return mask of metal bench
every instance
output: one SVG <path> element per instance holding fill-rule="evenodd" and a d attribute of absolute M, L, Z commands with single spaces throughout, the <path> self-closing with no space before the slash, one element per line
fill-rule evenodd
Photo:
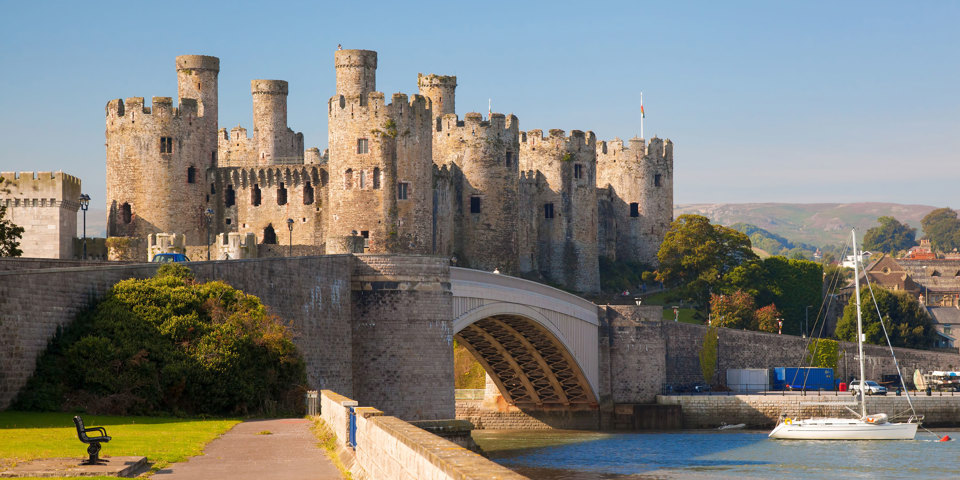
<path fill-rule="evenodd" d="M 89 459 L 80 463 L 83 465 L 96 465 L 101 464 L 99 453 L 101 449 L 101 443 L 109 442 L 111 438 L 107 433 L 103 427 L 99 427 L 85 428 L 82 418 L 76 415 L 73 419 L 76 426 L 78 437 L 80 441 L 89 445 L 87 451 L 89 455 Z M 86 434 L 89 432 L 98 432 L 102 434 L 99 436 L 91 437 Z"/>

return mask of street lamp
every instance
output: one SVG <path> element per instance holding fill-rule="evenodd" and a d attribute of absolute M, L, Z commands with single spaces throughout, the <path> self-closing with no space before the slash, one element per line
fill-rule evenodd
<path fill-rule="evenodd" d="M 210 233 L 212 220 L 215 212 L 211 208 L 207 208 L 204 213 L 205 213 L 207 229 L 207 261 L 210 261 L 210 253 L 211 237 Z"/>
<path fill-rule="evenodd" d="M 87 254 L 86 247 L 86 213 L 88 209 L 89 205 L 90 199 L 89 195 L 85 194 L 81 194 L 79 198 L 80 207 L 83 212 L 83 250 L 82 259 L 86 259 Z"/>
<path fill-rule="evenodd" d="M 288 218 L 286 222 L 288 227 L 289 235 L 289 255 L 287 255 L 292 257 L 292 233 L 294 222 L 293 218 Z"/>

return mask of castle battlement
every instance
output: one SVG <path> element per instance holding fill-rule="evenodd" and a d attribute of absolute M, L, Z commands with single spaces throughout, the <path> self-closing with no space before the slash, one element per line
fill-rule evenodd
<path fill-rule="evenodd" d="M 311 187 L 320 188 L 325 171 L 317 166 L 271 166 L 269 167 L 222 167 L 214 169 L 211 172 L 214 183 L 218 185 L 232 185 L 236 189 L 247 189 L 256 184 L 261 188 L 278 186 L 281 182 L 286 187 L 291 187 L 295 188 L 304 186 L 306 182 L 311 182 Z"/>
<path fill-rule="evenodd" d="M 411 112 L 420 115 L 430 110 L 430 102 L 428 98 L 418 94 L 410 96 L 403 93 L 394 93 L 391 97 L 391 103 L 387 104 L 384 92 L 369 92 L 365 96 L 349 97 L 342 95 L 337 95 L 331 98 L 328 102 L 329 111 L 331 115 L 336 116 L 343 114 L 354 116 L 358 114 L 365 114 L 374 116 L 391 115 L 395 112 L 401 117 Z"/>
<path fill-rule="evenodd" d="M 488 120 L 484 120 L 482 114 L 477 112 L 471 112 L 465 114 L 462 122 L 456 114 L 447 114 L 442 116 L 440 131 L 454 133 L 458 132 L 462 135 L 464 131 L 469 130 L 469 135 L 475 135 L 478 130 L 484 135 L 507 132 L 514 135 L 520 135 L 518 118 L 514 115 L 507 115 L 500 113 L 491 113 Z"/>
<path fill-rule="evenodd" d="M 545 143 L 555 146 L 562 146 L 568 150 L 575 150 L 588 149 L 595 150 L 597 141 L 594 132 L 590 131 L 585 132 L 578 130 L 572 130 L 569 136 L 565 136 L 564 130 L 560 129 L 551 129 L 547 137 L 543 137 L 543 131 L 538 129 L 520 133 L 520 143 L 532 147 Z"/>
<path fill-rule="evenodd" d="M 41 200 L 44 206 L 54 206 L 57 201 L 73 205 L 75 209 L 79 207 L 78 199 L 81 193 L 81 180 L 77 177 L 61 172 L 36 172 L 32 171 L 18 172 L 9 171 L 0 173 L 4 180 L 0 196 L 10 199 L 36 199 Z"/>
<path fill-rule="evenodd" d="M 179 108 L 173 108 L 172 97 L 152 97 L 152 106 L 145 106 L 144 97 L 130 97 L 125 100 L 115 99 L 108 102 L 106 106 L 106 118 L 116 118 L 128 119 L 132 122 L 140 120 L 137 114 L 144 115 L 164 121 L 173 118 L 183 118 L 192 120 L 198 117 L 198 105 L 196 100 L 188 98 L 181 99 Z"/>

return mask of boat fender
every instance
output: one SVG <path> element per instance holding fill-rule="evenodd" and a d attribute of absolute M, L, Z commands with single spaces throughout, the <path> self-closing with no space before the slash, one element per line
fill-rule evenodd
<path fill-rule="evenodd" d="M 792 423 L 791 417 L 790 419 L 789 417 L 785 419 L 784 422 L 787 425 L 791 425 Z"/>
<path fill-rule="evenodd" d="M 950 441 L 953 439 L 948 435 L 946 435 L 939 440 L 941 442 L 945 442 Z"/>

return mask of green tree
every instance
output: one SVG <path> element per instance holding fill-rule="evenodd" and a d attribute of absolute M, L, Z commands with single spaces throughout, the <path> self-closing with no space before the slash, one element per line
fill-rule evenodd
<path fill-rule="evenodd" d="M 743 329 L 756 330 L 757 324 L 755 313 L 755 305 L 753 297 L 740 289 L 730 294 L 712 294 L 710 302 L 711 318 L 710 326 Z"/>
<path fill-rule="evenodd" d="M 925 237 L 929 239 L 934 250 L 942 252 L 948 252 L 960 247 L 960 221 L 957 217 L 957 212 L 949 208 L 934 209 L 921 220 L 921 224 Z"/>
<path fill-rule="evenodd" d="M 755 314 L 757 321 L 757 330 L 772 333 L 777 333 L 779 329 L 778 319 L 782 318 L 782 314 L 779 312 L 774 304 L 770 304 L 757 310 Z"/>
<path fill-rule="evenodd" d="M 5 218 L 6 214 L 6 205 L 0 205 L 0 257 L 18 257 L 22 255 L 22 250 L 19 249 L 20 243 L 24 229 Z M 0 177 L 0 191 L 5 192 L 10 191 L 4 185 L 5 181 L 3 177 Z"/>
<path fill-rule="evenodd" d="M 892 216 L 882 216 L 877 219 L 879 226 L 868 229 L 863 238 L 863 249 L 887 253 L 895 253 L 895 252 L 908 249 L 916 244 L 915 237 L 916 233 L 916 229 L 900 222 Z"/>
<path fill-rule="evenodd" d="M 823 368 L 833 368 L 835 377 L 839 360 L 841 356 L 839 344 L 836 340 L 819 338 L 813 340 L 808 346 L 808 355 L 804 362 L 812 367 Z"/>
<path fill-rule="evenodd" d="M 724 279 L 722 291 L 727 294 L 742 289 L 754 297 L 758 305 L 766 305 L 775 304 L 784 319 L 783 332 L 787 334 L 801 334 L 807 310 L 818 311 L 821 302 L 823 275 L 822 266 L 818 263 L 805 260 L 790 259 L 780 256 L 773 256 L 763 260 L 746 263 L 732 270 Z"/>
<path fill-rule="evenodd" d="M 904 292 L 892 292 L 873 285 L 873 291 L 876 298 L 876 308 L 867 286 L 861 289 L 861 312 L 866 343 L 885 345 L 883 326 L 885 326 L 893 346 L 912 348 L 928 348 L 933 345 L 936 335 L 932 324 L 932 320 L 916 299 Z M 845 306 L 843 317 L 838 322 L 836 329 L 836 338 L 856 342 L 856 296 L 851 296 L 850 302 Z M 877 307 L 883 319 L 882 327 L 877 312 Z"/>
<path fill-rule="evenodd" d="M 758 259 L 752 251 L 749 238 L 741 232 L 719 225 L 712 225 L 708 218 L 697 215 L 685 214 L 677 218 L 671 225 L 658 252 L 659 269 L 656 278 L 669 286 L 677 286 L 680 294 L 702 306 L 707 306 L 710 291 L 718 285 L 725 274 L 745 262 Z"/>
<path fill-rule="evenodd" d="M 707 384 L 712 384 L 716 369 L 717 359 L 718 337 L 718 329 L 715 327 L 709 327 L 703 340 L 703 344 L 699 353 L 699 357 L 703 378 Z"/>

